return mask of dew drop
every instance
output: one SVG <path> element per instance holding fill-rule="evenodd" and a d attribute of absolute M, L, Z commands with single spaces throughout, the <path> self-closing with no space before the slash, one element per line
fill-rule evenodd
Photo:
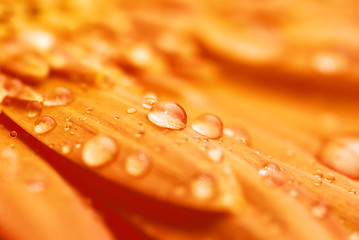
<path fill-rule="evenodd" d="M 88 114 L 92 113 L 93 109 L 92 107 L 88 107 L 86 110 L 87 115 Z"/>
<path fill-rule="evenodd" d="M 34 131 L 39 134 L 47 133 L 48 132 L 54 129 L 57 125 L 56 121 L 51 117 L 47 116 L 43 116 L 43 117 L 37 119 L 35 123 Z"/>
<path fill-rule="evenodd" d="M 42 110 L 42 106 L 40 102 L 34 101 L 32 101 L 28 103 L 26 107 L 26 111 L 27 115 L 29 118 L 33 118 L 37 117 L 41 114 Z"/>
<path fill-rule="evenodd" d="M 124 167 L 126 172 L 130 175 L 134 177 L 141 177 L 145 175 L 148 171 L 150 167 L 151 162 L 149 158 L 146 154 L 140 152 L 135 155 L 128 156 L 125 160 L 125 164 Z"/>
<path fill-rule="evenodd" d="M 192 124 L 192 129 L 201 134 L 208 137 L 209 138 L 219 138 L 222 136 L 223 126 L 221 120 L 216 116 L 212 114 L 203 114 L 196 118 Z"/>
<path fill-rule="evenodd" d="M 322 184 L 323 179 L 320 177 L 316 175 L 314 177 L 314 183 L 312 183 L 316 186 L 321 186 Z"/>
<path fill-rule="evenodd" d="M 115 159 L 115 157 L 118 151 L 118 146 L 115 140 L 107 136 L 102 135 L 98 135 L 93 137 L 84 144 L 82 152 L 82 157 L 83 161 L 87 166 L 92 167 L 97 167 L 102 166 L 110 162 Z"/>
<path fill-rule="evenodd" d="M 10 136 L 14 138 L 18 137 L 17 136 L 17 132 L 15 131 L 10 131 Z"/>
<path fill-rule="evenodd" d="M 247 132 L 242 128 L 238 126 L 232 125 L 230 126 L 224 127 L 223 132 L 224 135 L 227 136 L 232 139 L 236 142 L 240 142 L 246 145 L 249 145 L 249 137 Z"/>
<path fill-rule="evenodd" d="M 195 177 L 191 183 L 191 191 L 193 196 L 199 199 L 206 200 L 213 198 L 215 194 L 216 189 L 214 180 L 211 176 L 207 175 L 200 175 L 196 177 Z"/>
<path fill-rule="evenodd" d="M 334 182 L 336 178 L 334 174 L 330 172 L 324 177 L 326 178 L 324 178 L 327 182 L 332 183 Z"/>
<path fill-rule="evenodd" d="M 222 161 L 223 161 L 224 155 L 224 154 L 221 148 L 220 147 L 216 147 L 214 148 L 210 148 L 208 151 L 208 155 L 213 162 L 218 163 Z"/>
<path fill-rule="evenodd" d="M 186 127 L 187 121 L 187 115 L 185 111 L 181 106 L 174 102 L 168 101 L 161 101 L 154 105 L 148 114 L 148 118 L 151 122 L 160 127 L 165 128 L 177 130 L 180 130 Z"/>
<path fill-rule="evenodd" d="M 58 87 L 48 92 L 44 98 L 44 100 L 43 104 L 46 106 L 62 106 L 66 105 L 70 103 L 74 100 L 74 96 L 72 92 L 68 89 L 64 87 Z"/>
<path fill-rule="evenodd" d="M 144 95 L 142 106 L 147 109 L 151 109 L 153 106 L 153 105 L 157 103 L 158 99 L 156 95 L 152 93 L 151 93 Z"/>
<path fill-rule="evenodd" d="M 322 219 L 323 218 L 328 214 L 328 207 L 325 205 L 321 203 L 317 203 L 319 204 L 315 204 L 311 209 L 311 212 L 314 217 Z"/>
<path fill-rule="evenodd" d="M 283 184 L 284 182 L 284 177 L 281 170 L 277 165 L 273 163 L 268 163 L 270 164 L 267 164 L 258 171 L 259 175 L 263 177 L 267 185 L 275 185 L 279 186 Z"/>
<path fill-rule="evenodd" d="M 324 147 L 320 153 L 319 157 L 321 162 L 326 165 L 330 168 L 343 174 L 351 178 L 355 179 L 359 179 L 359 138 L 349 137 L 344 137 L 333 140 L 326 145 Z"/>
<path fill-rule="evenodd" d="M 127 111 L 128 114 L 131 114 L 136 113 L 137 110 L 134 108 L 128 108 Z"/>

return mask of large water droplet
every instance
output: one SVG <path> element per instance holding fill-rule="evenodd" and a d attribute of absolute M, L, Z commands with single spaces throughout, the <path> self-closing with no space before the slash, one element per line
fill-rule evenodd
<path fill-rule="evenodd" d="M 26 107 L 26 112 L 28 117 L 31 118 L 37 117 L 41 114 L 42 110 L 42 106 L 40 102 L 34 101 L 32 101 L 28 103 Z"/>
<path fill-rule="evenodd" d="M 328 166 L 328 167 L 341 173 L 351 178 L 355 179 L 359 179 L 359 138 L 349 137 L 343 137 L 334 140 L 325 145 L 319 155 L 321 162 Z"/>
<path fill-rule="evenodd" d="M 41 134 L 46 133 L 54 129 L 57 125 L 56 121 L 51 117 L 47 116 L 43 116 L 43 117 L 37 119 L 35 123 L 34 131 L 37 133 Z"/>
<path fill-rule="evenodd" d="M 187 115 L 185 111 L 181 106 L 174 102 L 168 101 L 161 101 L 154 105 L 148 114 L 148 118 L 151 122 L 160 127 L 165 128 L 171 129 L 178 130 L 182 129 L 186 127 L 187 119 Z"/>
<path fill-rule="evenodd" d="M 98 135 L 93 137 L 84 144 L 82 152 L 82 158 L 85 164 L 90 167 L 97 167 L 102 166 L 114 160 L 118 152 L 118 147 L 117 142 L 113 139 L 107 136 L 102 135 Z"/>
<path fill-rule="evenodd" d="M 146 154 L 142 153 L 138 153 L 135 155 L 128 156 L 125 160 L 125 164 L 124 167 L 126 172 L 130 175 L 136 177 L 140 177 L 145 175 L 148 171 L 150 167 L 151 162 L 149 158 Z"/>
<path fill-rule="evenodd" d="M 260 169 L 258 173 L 264 178 L 266 184 L 269 185 L 276 185 L 278 186 L 283 184 L 285 179 L 284 178 L 282 171 L 276 164 L 270 163 L 269 163 Z"/>
<path fill-rule="evenodd" d="M 43 104 L 46 106 L 61 106 L 66 105 L 70 103 L 74 100 L 74 96 L 72 92 L 68 89 L 64 87 L 58 87 L 48 92 L 44 98 L 44 100 Z"/>
<path fill-rule="evenodd" d="M 211 176 L 207 175 L 200 175 L 193 179 L 191 183 L 191 191 L 193 196 L 199 199 L 207 200 L 213 198 L 215 194 L 216 190 L 215 181 Z"/>
<path fill-rule="evenodd" d="M 197 132 L 201 134 L 210 138 L 218 138 L 222 136 L 223 129 L 223 125 L 220 119 L 216 116 L 212 114 L 203 114 L 196 118 L 194 122 L 192 124 L 192 128 Z"/>

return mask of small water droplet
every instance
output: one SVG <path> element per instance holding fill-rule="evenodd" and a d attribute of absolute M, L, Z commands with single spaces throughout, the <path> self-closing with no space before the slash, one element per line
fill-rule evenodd
<path fill-rule="evenodd" d="M 46 187 L 45 181 L 41 179 L 33 179 L 25 182 L 26 187 L 29 192 L 34 193 L 40 193 L 44 191 Z"/>
<path fill-rule="evenodd" d="M 66 105 L 70 103 L 74 100 L 74 96 L 72 92 L 68 89 L 64 87 L 58 87 L 50 91 L 45 95 L 43 104 L 46 106 L 62 106 Z"/>
<path fill-rule="evenodd" d="M 216 116 L 212 114 L 203 114 L 196 118 L 192 124 L 192 129 L 201 134 L 208 137 L 209 138 L 219 138 L 222 136 L 223 126 L 221 120 Z"/>
<path fill-rule="evenodd" d="M 67 144 L 63 144 L 61 147 L 61 150 L 63 154 L 68 154 L 70 153 L 72 148 L 72 144 L 70 143 L 65 143 Z"/>
<path fill-rule="evenodd" d="M 208 151 L 208 155 L 213 162 L 218 163 L 222 161 L 223 161 L 224 155 L 224 154 L 221 148 L 220 147 L 216 147 L 214 148 L 210 148 Z"/>
<path fill-rule="evenodd" d="M 37 119 L 35 123 L 34 131 L 37 133 L 41 134 L 46 133 L 54 129 L 57 125 L 56 121 L 51 117 L 47 116 L 43 116 L 43 117 Z"/>
<path fill-rule="evenodd" d="M 14 138 L 18 137 L 17 136 L 17 132 L 15 131 L 10 131 L 10 136 Z"/>
<path fill-rule="evenodd" d="M 318 169 L 317 169 L 314 174 L 314 176 L 318 177 L 323 178 L 324 175 L 322 171 Z"/>
<path fill-rule="evenodd" d="M 324 178 L 327 182 L 332 183 L 334 182 L 336 178 L 334 174 L 331 172 L 330 172 L 324 177 L 326 178 Z"/>
<path fill-rule="evenodd" d="M 134 177 L 141 177 L 145 175 L 148 171 L 150 167 L 151 162 L 149 158 L 146 154 L 140 152 L 135 155 L 131 155 L 126 158 L 124 167 L 126 172 L 130 175 Z"/>
<path fill-rule="evenodd" d="M 41 114 L 42 110 L 42 106 L 40 102 L 34 101 L 32 101 L 28 103 L 26 107 L 27 116 L 30 118 L 34 118 L 39 116 Z"/>
<path fill-rule="evenodd" d="M 152 93 L 151 93 L 144 95 L 142 106 L 147 109 L 150 109 L 157 103 L 158 99 L 156 95 Z"/>
<path fill-rule="evenodd" d="M 86 110 L 87 115 L 88 114 L 91 114 L 93 110 L 93 108 L 92 107 L 88 107 Z"/>
<path fill-rule="evenodd" d="M 275 185 L 279 186 L 283 184 L 284 182 L 284 177 L 281 170 L 277 165 L 273 163 L 268 163 L 270 164 L 267 164 L 258 171 L 259 175 L 263 177 L 267 185 Z"/>
<path fill-rule="evenodd" d="M 134 108 L 128 108 L 127 111 L 128 114 L 131 114 L 136 113 L 137 110 Z"/>
<path fill-rule="evenodd" d="M 227 136 L 236 142 L 240 142 L 248 146 L 249 144 L 249 137 L 247 132 L 241 127 L 235 125 L 231 125 L 226 127 L 223 129 L 223 133 L 226 137 Z"/>
<path fill-rule="evenodd" d="M 331 141 L 324 146 L 320 153 L 319 157 L 321 162 L 326 165 L 330 168 L 343 174 L 351 178 L 355 179 L 359 179 L 359 138 L 351 137 L 341 137 L 343 138 L 338 138 Z"/>
<path fill-rule="evenodd" d="M 322 184 L 322 178 L 318 176 L 314 176 L 314 185 L 317 186 L 321 186 Z"/>
<path fill-rule="evenodd" d="M 321 203 L 319 203 L 314 205 L 313 205 L 311 209 L 311 212 L 314 217 L 322 219 L 323 218 L 328 214 L 328 207 L 325 205 Z"/>
<path fill-rule="evenodd" d="M 148 114 L 148 118 L 151 122 L 160 127 L 165 128 L 177 130 L 180 130 L 186 127 L 187 121 L 187 115 L 185 111 L 181 106 L 174 102 L 168 101 L 161 101 L 154 105 Z"/>
<path fill-rule="evenodd" d="M 191 191 L 194 197 L 198 198 L 199 199 L 206 200 L 210 199 L 214 197 L 216 190 L 214 178 L 208 175 L 200 175 L 196 177 L 195 177 L 191 183 Z"/>
<path fill-rule="evenodd" d="M 82 152 L 82 157 L 83 161 L 87 166 L 92 167 L 97 167 L 102 166 L 112 161 L 115 157 L 118 151 L 118 146 L 115 140 L 107 136 L 101 135 L 97 135 L 88 140 L 84 145 Z"/>

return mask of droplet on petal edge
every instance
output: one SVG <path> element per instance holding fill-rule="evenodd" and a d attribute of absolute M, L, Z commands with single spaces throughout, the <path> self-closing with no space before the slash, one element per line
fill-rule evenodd
<path fill-rule="evenodd" d="M 38 118 L 35 123 L 34 131 L 39 134 L 43 134 L 49 132 L 54 129 L 57 125 L 56 121 L 51 117 L 47 116 L 43 116 L 43 117 Z"/>
<path fill-rule="evenodd" d="M 153 106 L 153 105 L 157 103 L 158 99 L 156 95 L 152 93 L 151 93 L 144 95 L 142 106 L 147 109 L 151 109 Z"/>
<path fill-rule="evenodd" d="M 350 178 L 359 179 L 359 137 L 341 137 L 343 138 L 338 138 L 331 141 L 324 146 L 321 150 L 319 156 L 319 160 L 324 164 L 330 168 L 336 171 L 341 173 Z"/>
<path fill-rule="evenodd" d="M 134 177 L 141 177 L 145 175 L 148 171 L 150 168 L 151 162 L 149 157 L 144 153 L 137 153 L 137 154 L 126 157 L 125 162 L 124 168 L 126 172 L 130 175 Z"/>
<path fill-rule="evenodd" d="M 62 106 L 66 105 L 70 103 L 74 100 L 74 96 L 72 92 L 68 89 L 64 87 L 58 87 L 48 92 L 44 98 L 44 100 L 43 104 L 46 106 Z"/>
<path fill-rule="evenodd" d="M 42 106 L 40 102 L 34 101 L 32 101 L 28 103 L 26 107 L 26 111 L 27 115 L 29 118 L 33 118 L 37 117 L 41 114 L 42 110 Z"/>
<path fill-rule="evenodd" d="M 161 101 L 154 105 L 148 114 L 148 119 L 154 124 L 160 127 L 165 128 L 176 130 L 180 130 L 186 127 L 187 121 L 187 115 L 185 111 L 181 106 L 174 102 L 168 101 Z"/>
<path fill-rule="evenodd" d="M 196 118 L 192 124 L 192 129 L 201 134 L 202 135 L 206 136 L 209 138 L 214 138 L 212 139 L 218 138 L 222 136 L 223 129 L 223 125 L 220 119 L 216 116 L 212 114 L 203 114 Z"/>
<path fill-rule="evenodd" d="M 82 158 L 85 165 L 89 167 L 99 167 L 104 165 L 114 160 L 118 152 L 119 148 L 117 142 L 113 139 L 107 136 L 102 135 L 98 135 L 93 137 L 86 142 L 83 147 L 82 154 Z"/>

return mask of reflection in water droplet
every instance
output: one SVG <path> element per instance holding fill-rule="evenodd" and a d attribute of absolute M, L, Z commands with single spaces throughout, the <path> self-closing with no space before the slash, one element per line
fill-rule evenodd
<path fill-rule="evenodd" d="M 141 177 L 145 175 L 148 171 L 150 167 L 151 162 L 149 158 L 146 154 L 140 152 L 135 155 L 128 156 L 125 160 L 125 164 L 124 167 L 126 172 L 130 175 L 134 177 Z"/>
<path fill-rule="evenodd" d="M 322 178 L 318 176 L 314 176 L 314 185 L 317 186 L 321 186 L 322 184 Z"/>
<path fill-rule="evenodd" d="M 153 106 L 153 105 L 157 103 L 158 99 L 156 95 L 152 93 L 151 93 L 144 95 L 142 106 L 147 109 L 151 109 Z"/>
<path fill-rule="evenodd" d="M 222 161 L 224 157 L 224 154 L 221 148 L 219 147 L 213 147 L 215 148 L 210 148 L 208 151 L 208 155 L 213 162 L 217 163 Z"/>
<path fill-rule="evenodd" d="M 88 107 L 86 110 L 86 113 L 90 114 L 91 112 L 92 114 L 93 108 L 92 107 Z"/>
<path fill-rule="evenodd" d="M 165 128 L 171 129 L 178 130 L 185 128 L 187 123 L 187 115 L 185 111 L 181 106 L 174 102 L 168 101 L 161 101 L 154 105 L 148 114 L 148 118 L 151 122 L 160 127 Z"/>
<path fill-rule="evenodd" d="M 70 103 L 74 100 L 74 96 L 72 92 L 68 89 L 63 87 L 58 87 L 48 92 L 44 98 L 44 100 L 43 104 L 46 106 L 61 106 L 66 105 Z"/>
<path fill-rule="evenodd" d="M 228 126 L 223 129 L 223 133 L 226 137 L 227 136 L 236 142 L 240 142 L 246 144 L 248 147 L 249 143 L 249 137 L 247 132 L 242 128 L 238 126 L 230 125 L 232 126 Z"/>
<path fill-rule="evenodd" d="M 191 191 L 194 197 L 199 198 L 197 199 L 207 200 L 213 198 L 215 194 L 216 189 L 214 180 L 211 176 L 207 175 L 200 175 L 193 179 L 193 181 L 191 183 Z"/>
<path fill-rule="evenodd" d="M 134 108 L 128 108 L 127 111 L 128 114 L 131 114 L 136 113 L 137 110 Z"/>
<path fill-rule="evenodd" d="M 35 123 L 34 131 L 37 133 L 41 134 L 46 133 L 54 129 L 57 125 L 56 121 L 51 117 L 47 116 L 43 116 L 43 117 L 37 119 Z"/>
<path fill-rule="evenodd" d="M 359 179 L 359 138 L 351 137 L 344 137 L 338 138 L 333 140 L 325 145 L 321 151 L 319 157 L 321 162 L 326 165 L 330 168 L 343 174 L 351 178 L 355 179 Z"/>
<path fill-rule="evenodd" d="M 269 185 L 275 185 L 279 186 L 283 184 L 284 182 L 284 177 L 281 170 L 276 164 L 270 163 L 269 163 L 260 169 L 258 173 L 264 178 L 266 184 Z"/>
<path fill-rule="evenodd" d="M 37 117 L 41 114 L 42 110 L 42 106 L 40 102 L 34 101 L 32 101 L 28 103 L 26 107 L 26 111 L 27 115 L 29 118 L 33 118 Z"/>
<path fill-rule="evenodd" d="M 330 172 L 324 177 L 326 178 L 324 178 L 327 182 L 332 183 L 334 182 L 336 178 L 334 174 L 331 172 Z"/>
<path fill-rule="evenodd" d="M 10 136 L 14 138 L 18 137 L 17 136 L 17 132 L 15 131 L 10 131 Z"/>
<path fill-rule="evenodd" d="M 312 215 L 317 218 L 324 218 L 328 213 L 328 207 L 325 205 L 321 203 L 319 203 L 312 206 L 311 211 Z"/>
<path fill-rule="evenodd" d="M 40 193 L 44 191 L 46 187 L 46 185 L 44 181 L 40 179 L 33 179 L 31 180 L 27 180 L 25 184 L 28 191 L 34 193 Z"/>
<path fill-rule="evenodd" d="M 197 132 L 201 134 L 210 138 L 218 138 L 222 136 L 223 126 L 221 121 L 217 116 L 210 114 L 203 114 L 196 118 L 192 124 L 192 128 Z"/>
<path fill-rule="evenodd" d="M 82 152 L 82 157 L 83 161 L 87 166 L 92 167 L 97 167 L 102 166 L 106 164 L 115 159 L 115 157 L 118 151 L 118 146 L 115 140 L 109 137 L 102 135 L 97 135 L 88 140 L 84 145 Z"/>

